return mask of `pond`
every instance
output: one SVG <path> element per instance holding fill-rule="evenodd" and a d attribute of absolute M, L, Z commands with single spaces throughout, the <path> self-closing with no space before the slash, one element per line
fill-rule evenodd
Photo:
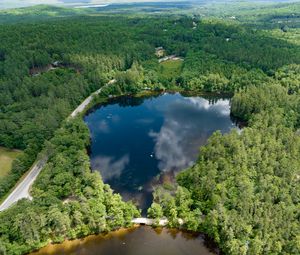
<path fill-rule="evenodd" d="M 230 110 L 229 99 L 193 96 L 185 96 L 179 93 L 173 94 L 164 93 L 145 97 L 133 97 L 127 96 L 110 99 L 109 102 L 96 107 L 85 116 L 84 120 L 89 128 L 91 136 L 91 143 L 90 152 L 91 166 L 94 171 L 100 171 L 105 183 L 107 183 L 126 200 L 133 200 L 143 211 L 150 206 L 152 199 L 152 192 L 155 185 L 172 181 L 176 172 L 193 165 L 199 154 L 199 147 L 204 144 L 214 131 L 219 130 L 224 133 L 235 127 L 230 117 Z"/>
<path fill-rule="evenodd" d="M 204 144 L 214 131 L 219 130 L 223 133 L 227 132 L 236 127 L 230 117 L 230 100 L 225 98 L 188 96 L 177 93 L 173 94 L 164 93 L 143 97 L 133 97 L 127 96 L 112 98 L 106 103 L 95 107 L 88 112 L 84 119 L 89 128 L 91 136 L 90 158 L 93 171 L 100 171 L 104 181 L 109 184 L 114 190 L 122 195 L 125 200 L 134 200 L 144 212 L 151 205 L 153 187 L 159 184 L 173 182 L 175 174 L 179 171 L 193 165 L 199 154 L 199 147 Z M 198 233 L 185 232 L 173 229 L 159 228 L 155 229 L 144 226 L 127 229 L 123 229 L 105 234 L 95 235 L 71 241 L 66 241 L 61 244 L 49 245 L 30 255 L 141 255 L 183 255 L 187 254 L 208 255 L 218 254 L 216 246 L 203 235 Z"/>
<path fill-rule="evenodd" d="M 210 255 L 217 254 L 217 251 L 209 248 L 210 242 L 206 241 L 203 235 L 199 234 L 183 232 L 176 230 L 170 230 L 162 228 L 158 229 L 153 229 L 145 226 L 136 228 L 118 230 L 105 235 L 98 235 L 72 241 L 66 241 L 61 244 L 49 245 L 36 252 L 29 255 L 121 255 L 142 255 L 187 255 L 185 254 Z"/>

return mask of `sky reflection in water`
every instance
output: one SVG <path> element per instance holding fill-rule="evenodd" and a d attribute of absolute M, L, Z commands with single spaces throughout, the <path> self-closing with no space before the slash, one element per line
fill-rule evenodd
<path fill-rule="evenodd" d="M 177 171 L 191 166 L 199 154 L 199 147 L 204 144 L 214 131 L 219 130 L 224 133 L 235 127 L 230 118 L 230 108 L 228 99 L 209 100 L 201 97 L 185 97 L 179 94 L 165 94 L 157 97 L 143 98 L 134 98 L 126 97 L 115 99 L 109 104 L 100 107 L 86 116 L 85 120 L 91 132 L 91 165 L 93 170 L 100 170 L 103 179 L 116 191 L 121 193 L 125 199 L 133 199 L 139 203 L 142 208 L 149 206 L 151 199 L 151 192 L 154 179 L 160 172 Z"/>

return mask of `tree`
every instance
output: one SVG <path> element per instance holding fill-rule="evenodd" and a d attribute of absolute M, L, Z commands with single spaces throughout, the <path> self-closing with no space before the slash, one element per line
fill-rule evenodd
<path fill-rule="evenodd" d="M 147 213 L 148 217 L 150 218 L 157 219 L 161 219 L 163 216 L 163 210 L 161 206 L 160 205 L 160 204 L 154 202 L 152 203 L 150 208 L 148 208 Z"/>

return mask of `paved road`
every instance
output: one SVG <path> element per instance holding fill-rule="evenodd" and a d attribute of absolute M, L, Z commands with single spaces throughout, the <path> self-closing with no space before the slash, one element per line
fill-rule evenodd
<path fill-rule="evenodd" d="M 2 211 L 6 209 L 12 205 L 12 204 L 21 199 L 24 198 L 32 199 L 29 193 L 30 186 L 31 186 L 36 178 L 39 174 L 42 169 L 45 165 L 47 161 L 47 158 L 45 158 L 38 161 L 38 162 L 33 165 L 30 171 L 26 176 L 18 185 L 13 191 L 5 200 L 0 206 L 0 211 Z"/>
<path fill-rule="evenodd" d="M 92 100 L 95 95 L 98 95 L 101 91 L 103 87 L 99 89 L 93 93 L 88 97 L 73 111 L 70 116 L 73 117 L 74 117 L 80 113 L 84 111 L 84 110 Z M 112 80 L 110 80 L 105 86 L 115 83 L 117 81 L 114 79 Z"/>
<path fill-rule="evenodd" d="M 0 211 L 2 211 L 8 208 L 13 204 L 19 200 L 23 198 L 25 198 L 32 199 L 29 193 L 31 185 L 33 184 L 39 174 L 46 164 L 47 162 L 47 158 L 43 158 L 35 163 L 32 167 L 30 171 L 27 175 L 15 188 L 12 192 L 5 200 L 0 206 Z M 103 87 L 98 90 L 85 99 L 71 114 L 72 115 L 69 116 L 74 117 L 83 111 L 92 100 L 94 96 L 100 93 Z M 105 86 L 115 83 L 115 80 L 111 80 Z"/>

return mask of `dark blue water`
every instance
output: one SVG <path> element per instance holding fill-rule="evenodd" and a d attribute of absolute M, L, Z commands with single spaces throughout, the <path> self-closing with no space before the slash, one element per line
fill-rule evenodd
<path fill-rule="evenodd" d="M 84 117 L 90 130 L 91 136 L 91 151 L 90 155 L 92 169 L 100 171 L 104 181 L 109 184 L 127 200 L 132 199 L 138 203 L 141 208 L 147 208 L 151 202 L 152 198 L 151 194 L 153 185 L 157 183 L 158 175 L 168 176 L 193 164 L 199 153 L 199 147 L 204 144 L 212 133 L 217 130 L 227 132 L 235 126 L 230 118 L 229 99 L 206 99 L 202 97 L 185 97 L 179 94 L 165 94 L 145 98 L 123 97 L 112 100 L 108 103 L 97 108 Z"/>

